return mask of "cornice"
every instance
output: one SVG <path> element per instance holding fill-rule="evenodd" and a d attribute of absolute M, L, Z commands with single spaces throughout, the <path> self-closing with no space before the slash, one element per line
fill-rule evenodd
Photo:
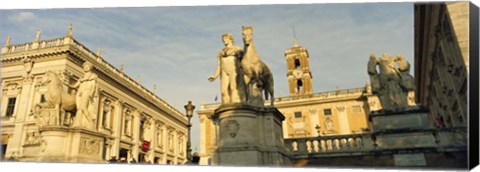
<path fill-rule="evenodd" d="M 186 125 L 188 122 L 186 117 L 178 110 L 134 80 L 93 52 L 72 37 L 63 37 L 50 40 L 45 40 L 37 42 L 19 44 L 2 47 L 1 61 L 3 66 L 20 64 L 24 58 L 28 57 L 36 61 L 43 59 L 47 59 L 53 56 L 63 54 L 69 54 L 65 57 L 78 65 L 85 61 L 89 61 L 93 64 L 94 70 L 98 74 L 103 76 L 110 81 L 114 81 L 113 83 L 117 84 L 116 88 L 121 90 L 128 94 L 133 98 L 141 102 L 147 106 L 165 113 L 164 115 L 182 124 Z"/>

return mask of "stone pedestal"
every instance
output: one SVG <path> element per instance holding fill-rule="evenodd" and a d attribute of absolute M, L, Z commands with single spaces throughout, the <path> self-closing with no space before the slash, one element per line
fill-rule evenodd
<path fill-rule="evenodd" d="M 212 165 L 243 166 L 259 166 L 266 165 L 270 166 L 281 165 L 286 165 L 290 163 L 287 150 L 283 143 L 282 122 L 285 118 L 276 108 L 270 107 L 262 108 L 246 105 L 235 104 L 237 105 L 223 105 L 216 109 L 213 119 L 216 127 L 217 148 L 213 156 Z"/>
<path fill-rule="evenodd" d="M 34 152 L 27 153 L 25 159 L 35 159 L 35 161 L 48 162 L 74 162 L 101 163 L 106 162 L 101 158 L 104 150 L 104 138 L 107 136 L 92 130 L 89 130 L 81 128 L 71 128 L 60 126 L 43 126 L 40 130 L 41 139 L 36 147 L 36 145 L 26 146 L 27 150 Z M 37 153 L 37 156 L 28 155 L 32 153 Z"/>
<path fill-rule="evenodd" d="M 432 149 L 438 146 L 437 131 L 430 126 L 428 117 L 428 113 L 425 109 L 418 109 L 413 110 L 396 112 L 371 113 L 369 117 L 373 131 L 372 135 L 377 149 L 388 150 L 401 150 L 393 155 L 395 166 L 426 166 L 426 161 L 423 150 Z"/>
<path fill-rule="evenodd" d="M 428 118 L 428 114 L 427 110 L 417 109 L 415 110 L 384 113 L 371 113 L 369 117 L 372 127 L 375 143 L 378 148 L 387 149 L 407 148 L 411 149 L 418 147 L 435 147 L 436 145 L 434 136 L 436 131 L 430 125 Z"/>
<path fill-rule="evenodd" d="M 389 113 L 382 112 L 378 112 L 370 113 L 369 120 L 371 121 L 373 132 L 378 131 L 398 130 L 401 129 L 427 129 L 431 128 L 429 122 L 428 115 L 428 111 L 420 109 L 415 110 L 396 112 L 387 112 Z"/>

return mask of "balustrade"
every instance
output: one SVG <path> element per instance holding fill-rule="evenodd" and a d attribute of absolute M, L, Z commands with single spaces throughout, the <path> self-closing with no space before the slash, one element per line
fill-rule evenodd
<path fill-rule="evenodd" d="M 351 135 L 325 136 L 319 137 L 307 138 L 285 139 L 285 142 L 293 153 L 296 154 L 324 153 L 331 152 L 347 152 L 362 151 L 366 150 L 364 144 L 365 144 L 364 139 L 370 139 L 370 134 L 353 134 Z"/>

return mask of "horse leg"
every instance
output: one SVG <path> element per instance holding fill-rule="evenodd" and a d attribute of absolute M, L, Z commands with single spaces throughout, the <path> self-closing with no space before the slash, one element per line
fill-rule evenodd
<path fill-rule="evenodd" d="M 245 89 L 245 94 L 246 102 L 249 102 L 250 101 L 251 83 L 250 84 L 251 78 L 246 75 L 244 75 Z"/>

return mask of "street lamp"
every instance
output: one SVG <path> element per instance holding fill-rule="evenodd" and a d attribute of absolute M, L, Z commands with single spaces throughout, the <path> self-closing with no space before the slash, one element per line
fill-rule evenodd
<path fill-rule="evenodd" d="M 320 131 L 321 127 L 317 124 L 315 128 L 317 130 L 317 134 L 319 134 L 316 136 L 320 136 Z"/>
<path fill-rule="evenodd" d="M 191 150 L 192 152 L 191 145 L 191 126 L 192 126 L 190 121 L 193 115 L 193 111 L 195 108 L 195 107 L 190 100 L 189 102 L 188 100 L 188 104 L 184 106 L 184 107 L 186 111 L 186 115 L 188 119 L 188 123 L 187 125 L 188 129 L 188 133 L 187 150 L 187 163 L 191 163 L 192 159 L 192 157 Z"/>

